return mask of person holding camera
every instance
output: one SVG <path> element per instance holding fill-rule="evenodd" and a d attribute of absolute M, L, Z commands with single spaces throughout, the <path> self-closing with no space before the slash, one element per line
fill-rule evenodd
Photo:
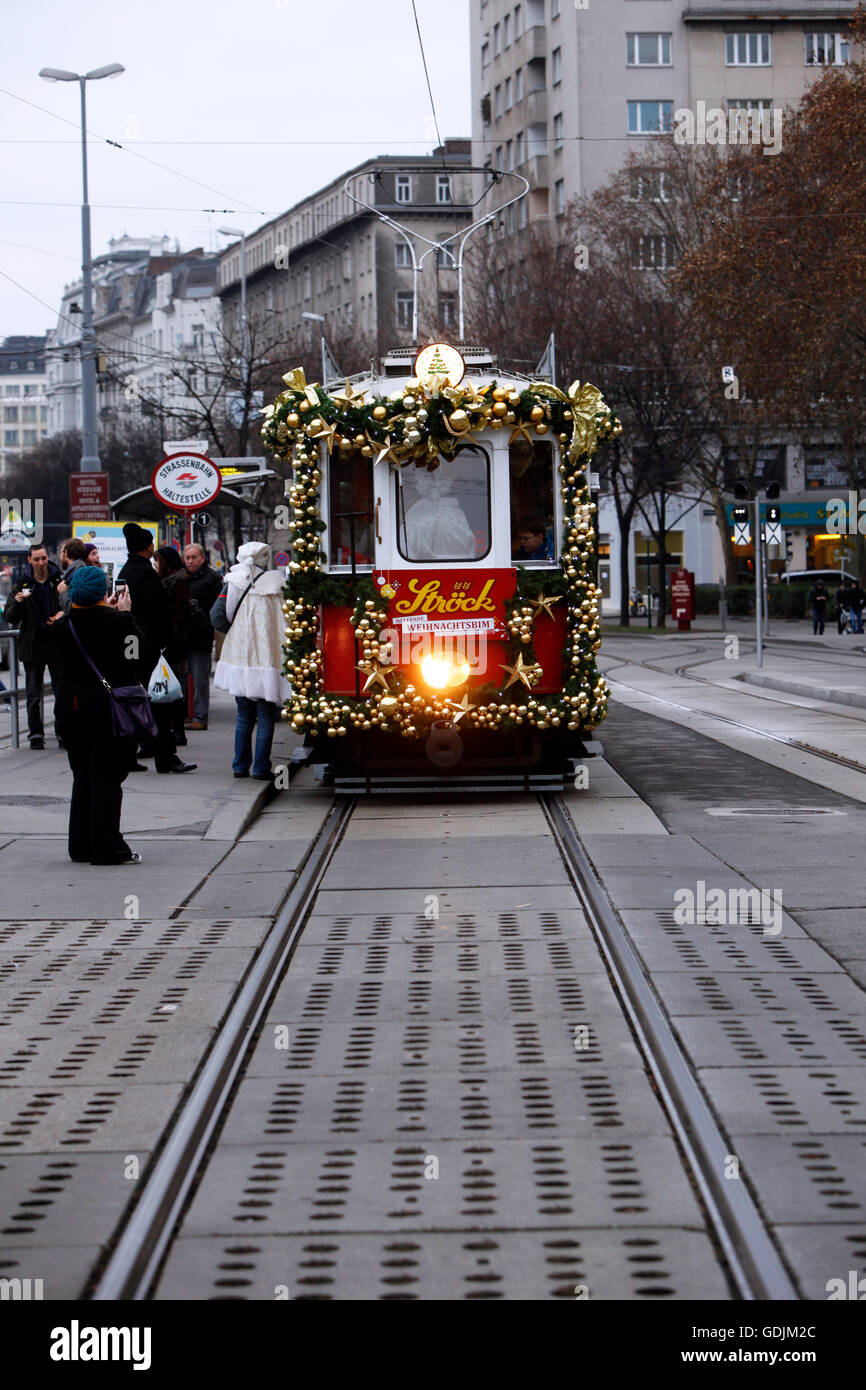
<path fill-rule="evenodd" d="M 24 666 L 29 743 L 32 750 L 43 750 L 45 746 L 42 707 L 44 677 L 47 666 L 53 690 L 56 694 L 56 660 L 49 634 L 50 626 L 61 610 L 61 599 L 58 593 L 61 577 L 60 568 L 49 560 L 45 544 L 35 543 L 29 547 L 28 560 L 21 579 L 11 592 L 5 606 L 4 617 L 11 626 L 19 629 L 18 655 Z"/>

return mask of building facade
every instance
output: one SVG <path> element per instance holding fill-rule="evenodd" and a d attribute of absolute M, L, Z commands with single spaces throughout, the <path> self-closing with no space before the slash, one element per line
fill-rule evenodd
<path fill-rule="evenodd" d="M 706 108 L 755 112 L 795 104 L 823 66 L 848 62 L 850 54 L 847 26 L 854 4 L 815 0 L 793 5 L 781 0 L 746 5 L 738 0 L 698 0 L 684 8 L 665 0 L 471 0 L 473 149 L 475 164 L 516 171 L 529 179 L 531 192 L 511 231 L 519 231 L 526 220 L 558 216 L 574 197 L 595 191 L 647 137 L 673 127 L 674 112 L 704 102 Z"/>
<path fill-rule="evenodd" d="M 127 236 L 110 241 L 108 252 L 94 259 L 94 326 L 98 352 L 104 360 L 98 379 L 98 402 L 101 421 L 106 421 L 123 408 L 158 398 L 168 407 L 181 408 L 186 394 L 171 368 L 184 355 L 206 358 L 213 349 L 212 335 L 219 329 L 220 305 L 216 294 L 217 260 L 199 248 L 183 253 L 167 237 L 134 239 Z M 82 287 L 80 280 L 66 287 L 56 327 L 49 335 L 46 349 L 48 424 L 50 434 L 81 428 L 81 401 L 80 322 Z"/>
<path fill-rule="evenodd" d="M 443 242 L 471 221 L 470 141 L 450 140 L 432 155 L 401 158 L 387 156 L 364 163 L 257 229 L 245 241 L 248 321 L 262 323 L 275 314 L 287 341 L 318 345 L 320 332 L 337 345 L 348 336 L 365 344 L 373 355 L 412 343 L 413 273 L 410 246 L 396 228 L 382 223 L 375 213 L 382 211 L 419 238 Z M 422 324 L 456 339 L 458 330 L 458 279 L 448 251 L 438 252 L 419 239 L 415 256 L 425 256 L 420 283 L 419 306 Z M 219 287 L 227 332 L 240 338 L 241 242 L 232 242 L 220 257 Z M 345 188 L 347 179 L 355 194 L 376 210 L 372 212 L 352 201 Z M 305 314 L 320 316 L 322 322 L 304 318 Z"/>
<path fill-rule="evenodd" d="M 8 336 L 0 346 L 0 407 L 2 414 L 0 425 L 0 478 L 4 477 L 22 453 L 34 447 L 45 437 L 49 430 L 46 388 L 46 336 Z"/>

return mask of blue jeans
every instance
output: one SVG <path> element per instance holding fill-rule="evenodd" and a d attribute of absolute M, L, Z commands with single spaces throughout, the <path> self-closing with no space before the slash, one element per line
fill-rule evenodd
<path fill-rule="evenodd" d="M 862 610 L 857 610 L 850 608 L 850 632 L 863 634 Z"/>
<path fill-rule="evenodd" d="M 236 697 L 237 711 L 233 768 L 233 772 L 249 772 L 251 763 L 254 776 L 265 775 L 271 771 L 270 758 L 276 719 L 279 715 L 279 706 L 263 699 L 255 700 L 245 697 Z M 252 733 L 257 724 L 254 759 L 252 751 Z"/>

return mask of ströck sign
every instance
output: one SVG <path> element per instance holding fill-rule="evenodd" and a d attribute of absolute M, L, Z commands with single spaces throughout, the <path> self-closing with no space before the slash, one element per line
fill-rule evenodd
<path fill-rule="evenodd" d="M 154 494 L 167 508 L 190 511 L 202 509 L 214 501 L 221 489 L 222 479 L 220 471 L 212 461 L 203 454 L 185 452 L 167 456 L 154 468 L 151 484 Z"/>

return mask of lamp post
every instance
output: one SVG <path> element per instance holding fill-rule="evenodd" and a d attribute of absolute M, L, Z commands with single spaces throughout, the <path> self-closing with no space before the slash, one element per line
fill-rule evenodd
<path fill-rule="evenodd" d="M 125 70 L 121 64 L 113 63 L 82 74 L 51 68 L 40 69 L 39 76 L 50 82 L 79 82 L 80 88 L 83 198 L 82 205 L 82 300 L 81 367 L 82 389 L 82 443 L 81 472 L 101 472 L 101 464 L 98 449 L 97 394 L 95 337 L 93 323 L 91 234 L 87 166 L 86 81 L 121 75 Z"/>
<path fill-rule="evenodd" d="M 322 374 L 322 386 L 324 387 L 326 383 L 327 368 L 326 353 L 326 346 L 323 327 L 321 333 L 321 352 Z M 325 316 L 312 312 L 305 312 L 301 313 L 304 319 L 320 322 L 323 326 L 326 321 Z"/>
<path fill-rule="evenodd" d="M 242 230 L 224 227 L 216 229 L 220 235 L 239 238 L 241 245 L 241 356 L 242 389 L 246 394 L 247 384 L 247 300 L 246 253 L 245 249 L 246 235 Z"/>

